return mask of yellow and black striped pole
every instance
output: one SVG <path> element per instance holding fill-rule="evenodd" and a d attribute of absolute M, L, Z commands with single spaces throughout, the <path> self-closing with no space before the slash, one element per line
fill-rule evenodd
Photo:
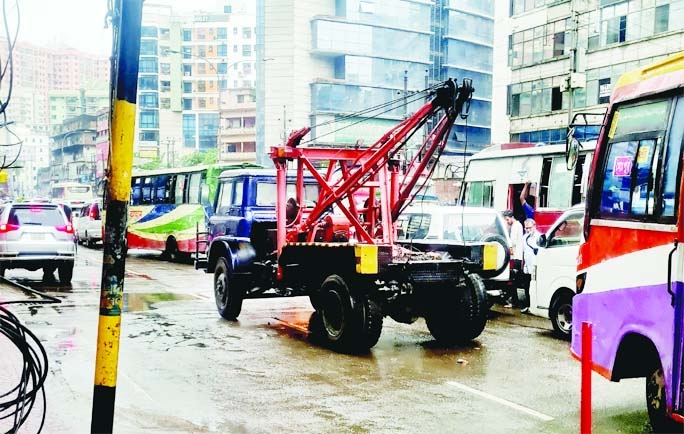
<path fill-rule="evenodd" d="M 105 202 L 106 209 L 101 290 L 91 428 L 91 433 L 112 433 L 116 386 L 125 268 L 125 242 L 132 166 L 141 26 L 143 0 L 116 0 L 112 11 L 113 33 L 113 65 L 111 83 L 113 89 L 110 113 L 110 145 L 108 179 Z"/>

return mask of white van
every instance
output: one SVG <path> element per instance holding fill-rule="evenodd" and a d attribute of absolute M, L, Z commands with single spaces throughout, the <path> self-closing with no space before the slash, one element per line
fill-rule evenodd
<path fill-rule="evenodd" d="M 556 334 L 566 339 L 570 339 L 572 320 L 572 299 L 575 294 L 576 266 L 580 243 L 582 239 L 582 231 L 584 216 L 584 205 L 579 204 L 573 207 L 563 213 L 540 238 L 535 268 L 530 285 L 530 313 L 550 319 Z"/>

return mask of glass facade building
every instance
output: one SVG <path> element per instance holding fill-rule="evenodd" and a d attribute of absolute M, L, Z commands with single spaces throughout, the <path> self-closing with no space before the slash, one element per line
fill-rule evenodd
<path fill-rule="evenodd" d="M 418 92 L 451 78 L 457 79 L 472 78 L 475 90 L 467 125 L 458 125 L 449 139 L 445 154 L 473 153 L 490 143 L 491 137 L 491 115 L 494 9 L 493 0 L 443 0 L 429 1 L 395 0 L 335 0 L 331 8 L 313 2 L 258 0 L 257 5 L 257 38 L 260 38 L 259 25 L 263 26 L 263 56 L 279 59 L 283 52 L 268 48 L 274 40 L 268 33 L 275 13 L 297 17 L 299 8 L 307 8 L 311 37 L 309 57 L 305 61 L 315 69 L 307 80 L 308 89 L 301 92 L 309 98 L 309 106 L 299 110 L 306 113 L 306 125 L 312 125 L 312 142 L 317 145 L 373 143 L 392 126 L 411 114 L 425 102 L 424 94 Z M 271 110 L 266 103 L 273 94 L 259 96 L 257 88 L 257 121 L 271 117 L 283 117 L 282 107 L 290 102 L 284 97 L 282 104 L 273 104 Z M 267 134 L 260 137 L 260 128 L 257 123 L 257 153 L 264 152 L 269 146 Z M 361 114 L 356 113 L 392 101 L 397 102 L 378 111 Z M 281 131 L 270 135 L 283 139 L 291 129 L 286 122 Z M 268 83 L 271 74 L 268 62 L 263 80 Z M 303 113 L 299 122 L 305 122 Z M 257 51 L 261 42 L 257 39 Z M 297 75 L 296 80 L 305 79 Z"/>

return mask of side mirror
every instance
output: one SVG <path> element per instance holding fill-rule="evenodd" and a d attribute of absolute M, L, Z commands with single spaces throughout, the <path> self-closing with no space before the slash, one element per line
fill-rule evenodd
<path fill-rule="evenodd" d="M 537 245 L 540 247 L 546 247 L 548 241 L 545 234 L 541 234 L 538 240 Z"/>
<path fill-rule="evenodd" d="M 575 168 L 578 158 L 580 145 L 579 141 L 575 138 L 574 133 L 574 128 L 570 127 L 568 131 L 566 139 L 566 166 L 567 170 L 572 170 Z"/>

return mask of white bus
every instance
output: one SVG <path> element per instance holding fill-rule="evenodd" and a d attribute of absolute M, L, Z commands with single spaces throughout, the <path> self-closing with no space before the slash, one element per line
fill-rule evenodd
<path fill-rule="evenodd" d="M 54 184 L 51 189 L 50 198 L 55 201 L 67 204 L 71 209 L 80 209 L 85 204 L 93 200 L 94 198 L 94 193 L 91 185 L 74 182 L 60 182 Z"/>

